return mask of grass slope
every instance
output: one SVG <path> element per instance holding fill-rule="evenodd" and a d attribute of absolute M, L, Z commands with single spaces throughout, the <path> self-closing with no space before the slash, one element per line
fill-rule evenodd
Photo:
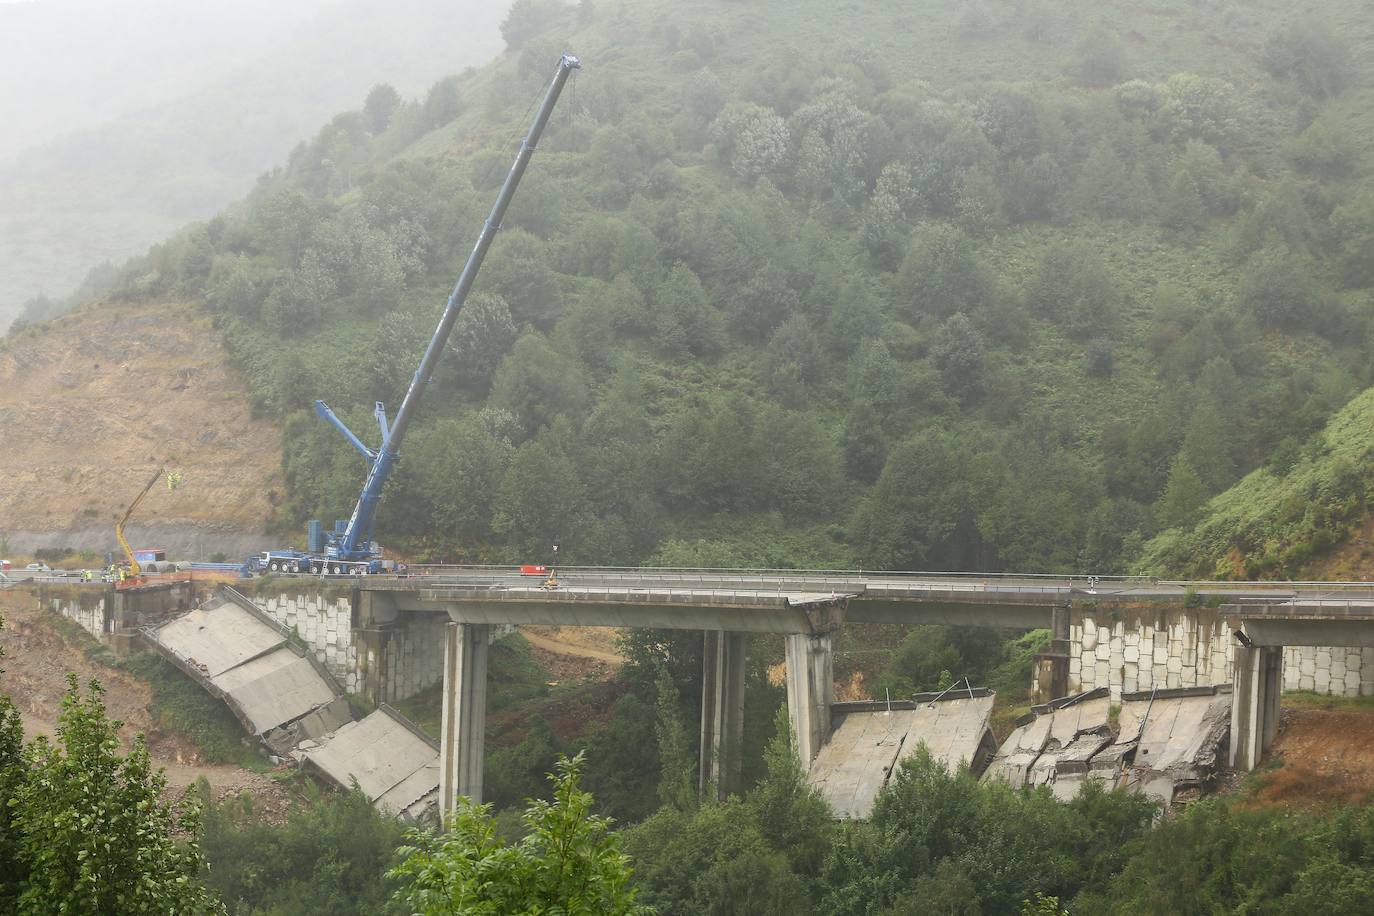
<path fill-rule="evenodd" d="M 1207 503 L 1199 521 L 1189 528 L 1171 528 L 1147 544 L 1139 571 L 1154 574 L 1197 575 L 1222 579 L 1297 576 L 1313 560 L 1342 540 L 1363 517 L 1374 490 L 1374 388 L 1357 396 L 1333 417 L 1324 430 L 1309 441 L 1288 470 L 1260 468 Z"/>

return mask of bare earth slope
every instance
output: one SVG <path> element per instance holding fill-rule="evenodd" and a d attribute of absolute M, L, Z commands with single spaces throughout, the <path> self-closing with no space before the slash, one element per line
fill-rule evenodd
<path fill-rule="evenodd" d="M 118 734 L 126 750 L 135 734 L 143 734 L 154 766 L 165 770 L 168 799 L 176 799 L 202 775 L 208 780 L 216 800 L 234 796 L 245 790 L 252 791 L 259 810 L 268 818 L 278 822 L 291 800 L 286 790 L 269 776 L 229 764 L 210 764 L 201 760 L 197 749 L 186 737 L 160 729 L 150 708 L 152 693 L 146 684 L 128 674 L 97 663 L 53 628 L 53 614 L 32 607 L 32 602 L 9 595 L 0 595 L 5 625 L 0 631 L 0 647 L 5 651 L 4 673 L 0 675 L 0 691 L 10 695 L 20 712 L 27 739 L 40 735 L 54 736 L 69 673 L 75 674 L 83 686 L 93 678 L 100 681 L 105 690 L 104 702 L 111 717 L 124 723 Z"/>
<path fill-rule="evenodd" d="M 280 479 L 280 432 L 271 422 L 250 419 L 247 385 L 230 367 L 219 338 L 206 316 L 185 305 L 111 306 L 101 304 L 0 341 L 0 534 L 15 554 L 60 545 L 104 551 L 116 548 L 112 525 L 160 465 L 181 472 L 184 483 L 173 493 L 161 484 L 148 495 L 128 529 L 134 545 L 167 547 L 179 558 L 204 557 L 219 550 L 232 555 L 261 548 L 263 526 L 282 487 Z"/>

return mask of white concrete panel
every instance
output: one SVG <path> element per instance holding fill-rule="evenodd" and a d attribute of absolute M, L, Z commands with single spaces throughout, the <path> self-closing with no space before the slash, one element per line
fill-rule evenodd
<path fill-rule="evenodd" d="M 284 643 L 285 639 L 280 633 L 236 604 L 217 598 L 198 609 L 188 612 L 153 631 L 154 639 L 212 679 L 227 670 Z"/>
<path fill-rule="evenodd" d="M 330 686 L 309 661 L 284 646 L 276 651 L 233 668 L 210 680 L 228 695 L 231 700 L 252 723 L 256 733 L 262 734 L 274 727 L 289 722 L 335 699 Z"/>

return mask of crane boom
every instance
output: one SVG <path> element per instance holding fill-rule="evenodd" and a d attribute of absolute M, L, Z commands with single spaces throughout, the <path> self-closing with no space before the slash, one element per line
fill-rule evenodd
<path fill-rule="evenodd" d="M 371 540 L 376 508 L 384 485 L 395 463 L 399 448 L 484 259 L 564 86 L 572 71 L 581 68 L 577 57 L 563 54 L 538 111 L 451 294 L 443 314 L 389 429 L 383 409 L 379 403 L 377 411 L 382 437 L 381 446 L 373 453 L 336 418 L 323 401 L 316 401 L 316 412 L 339 428 L 363 454 L 368 463 L 368 473 L 356 505 L 344 531 L 330 538 L 328 555 L 347 562 L 368 559 L 374 556 Z"/>
<path fill-rule="evenodd" d="M 129 574 L 137 577 L 141 572 L 141 567 L 136 558 L 135 553 L 129 544 L 124 533 L 124 527 L 127 522 L 137 507 L 163 475 L 165 469 L 159 468 L 140 493 L 131 503 L 115 526 L 117 539 L 126 556 L 129 563 Z"/>

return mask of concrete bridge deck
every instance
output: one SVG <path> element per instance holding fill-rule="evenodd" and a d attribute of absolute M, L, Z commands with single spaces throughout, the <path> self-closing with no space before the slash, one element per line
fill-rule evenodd
<path fill-rule="evenodd" d="M 562 568 L 556 586 L 511 568 L 428 567 L 397 577 L 370 578 L 357 583 L 365 618 L 383 623 L 407 612 L 445 612 L 452 623 L 446 651 L 442 799 L 458 793 L 479 795 L 485 635 L 494 624 L 541 624 L 692 629 L 706 631 L 701 773 L 723 790 L 736 770 L 742 713 L 744 634 L 754 631 L 785 636 L 790 717 L 803 763 L 809 765 L 831 738 L 833 694 L 831 633 L 848 623 L 937 624 L 1051 629 L 1053 642 L 1040 657 L 1036 678 L 1043 699 L 1108 684 L 1113 698 L 1135 690 L 1189 688 L 1235 682 L 1237 700 L 1230 745 L 1231 763 L 1247 769 L 1257 764 L 1276 727 L 1284 647 L 1374 646 L 1374 583 L 1198 582 L 1130 578 L 809 571 Z"/>
<path fill-rule="evenodd" d="M 558 587 L 542 587 L 539 577 L 523 576 L 516 567 L 418 567 L 408 576 L 359 579 L 360 590 L 372 595 L 381 615 L 403 611 L 446 611 L 454 622 L 478 624 L 528 624 L 674 628 L 786 633 L 820 632 L 841 622 L 964 625 L 1021 628 L 1053 627 L 1054 610 L 1080 604 L 1107 607 L 1166 605 L 1218 608 L 1233 617 L 1374 620 L 1374 583 L 1251 583 L 1167 581 L 1132 577 L 987 576 L 947 574 L 571 568 L 558 571 Z"/>
<path fill-rule="evenodd" d="M 309 640 L 313 621 L 329 648 L 347 645 L 349 666 L 356 651 L 361 666 L 356 679 L 364 692 L 423 656 L 445 688 L 440 763 L 441 800 L 446 809 L 458 793 L 481 799 L 487 644 L 502 624 L 539 624 L 689 629 L 704 631 L 701 778 L 726 792 L 738 775 L 747 633 L 773 633 L 785 637 L 788 706 L 799 754 L 807 765 L 831 737 L 833 694 L 832 634 L 846 623 L 937 624 L 1051 629 L 1053 639 L 1037 661 L 1036 684 L 1042 700 L 1107 687 L 1111 697 L 1151 690 L 1235 685 L 1230 756 L 1234 766 L 1253 768 L 1274 736 L 1280 689 L 1346 690 L 1374 696 L 1374 583 L 1292 582 L 1191 582 L 1143 578 L 841 571 L 558 568 L 558 587 L 545 587 L 544 575 L 524 575 L 518 567 L 448 567 L 411 567 L 404 576 L 280 577 L 266 586 L 266 606 L 288 626 L 296 619 Z M 117 606 L 105 615 L 115 636 L 122 619 Z M 110 593 L 116 606 L 131 596 Z"/>

